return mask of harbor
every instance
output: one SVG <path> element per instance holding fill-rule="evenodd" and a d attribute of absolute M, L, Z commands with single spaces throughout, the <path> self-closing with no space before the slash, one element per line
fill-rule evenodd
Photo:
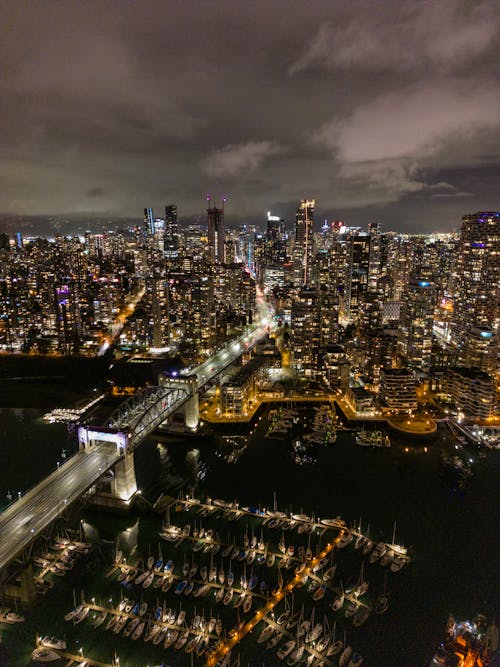
<path fill-rule="evenodd" d="M 287 664 L 299 664 L 303 655 L 313 664 L 336 665 L 328 656 L 339 653 L 345 665 L 351 664 L 350 655 L 361 657 L 346 641 L 347 626 L 361 627 L 374 610 L 381 613 L 380 598 L 385 594 L 387 575 L 403 569 L 411 561 L 404 546 L 375 543 L 356 526 L 349 528 L 341 518 L 314 518 L 299 512 L 270 509 L 240 506 L 238 502 L 208 498 L 204 501 L 190 494 L 183 494 L 167 511 L 159 535 L 162 540 L 146 553 L 126 553 L 117 547 L 114 552 L 114 561 L 106 576 L 111 602 L 119 589 L 119 600 L 113 605 L 89 601 L 82 590 L 82 600 L 64 615 L 64 620 L 74 627 L 87 624 L 95 630 L 157 646 L 167 654 L 184 652 L 205 660 L 207 667 L 215 666 L 255 635 L 267 639 L 264 647 L 277 657 L 287 658 Z M 363 573 L 365 556 L 367 565 L 377 563 L 385 568 L 384 590 L 367 598 L 370 583 Z M 33 651 L 35 661 L 47 649 L 56 656 L 73 659 L 75 652 L 67 651 L 68 641 L 41 639 Z M 353 554 L 361 558 L 361 570 L 355 581 L 349 574 Z M 75 543 L 58 538 L 53 544 L 64 551 Z M 344 633 L 344 641 L 335 637 L 337 630 Z M 328 654 L 329 645 L 335 650 Z"/>
<path fill-rule="evenodd" d="M 43 575 L 45 592 L 32 610 L 10 610 L 26 617 L 24 622 L 2 625 L 0 650 L 15 651 L 16 637 L 24 637 L 29 653 L 17 652 L 16 664 L 29 665 L 37 637 L 58 637 L 68 645 L 59 666 L 78 656 L 89 663 L 124 666 L 169 664 L 173 666 L 202 665 L 212 656 L 223 662 L 219 649 L 230 647 L 228 664 L 282 665 L 298 657 L 300 664 L 319 660 L 336 666 L 348 646 L 369 665 L 399 667 L 401 662 L 390 661 L 397 648 L 393 639 L 405 629 L 409 618 L 416 619 L 412 600 L 424 600 L 425 588 L 420 592 L 422 571 L 432 572 L 447 537 L 441 520 L 418 522 L 408 520 L 409 512 L 422 517 L 438 502 L 460 508 L 473 502 L 477 482 L 489 492 L 485 465 L 480 458 L 470 464 L 476 471 L 462 497 L 432 471 L 444 447 L 460 456 L 468 450 L 450 435 L 416 448 L 392 435 L 390 448 L 364 448 L 356 444 L 354 435 L 337 422 L 334 446 L 316 445 L 317 463 L 305 466 L 295 463 L 290 451 L 292 442 L 311 432 L 320 403 L 313 404 L 302 414 L 284 438 L 265 438 L 274 416 L 259 412 L 247 432 L 221 432 L 204 441 L 173 436 L 162 439 L 161 450 L 153 437 L 137 457 L 137 476 L 143 496 L 154 501 L 160 489 L 174 496 L 153 504 L 164 509 L 158 515 L 143 511 L 121 520 L 86 511 L 74 532 L 34 557 L 55 556 L 44 560 L 63 559 L 65 539 L 83 541 L 91 546 L 88 553 L 77 556 L 73 568 L 56 575 L 41 561 L 35 565 L 35 576 Z M 420 631 L 410 638 L 406 665 L 423 667 L 435 644 L 432 632 L 441 627 L 448 608 L 460 607 L 445 578 L 432 581 L 432 589 L 443 602 L 436 605 L 434 624 L 420 623 Z M 404 544 L 409 561 L 397 572 L 390 572 L 394 559 L 370 563 L 370 553 L 363 554 L 366 537 L 376 545 Z M 313 560 L 343 531 L 352 539 L 342 550 L 335 546 L 326 557 L 328 561 L 318 572 L 308 571 L 307 582 L 301 583 L 309 540 Z M 308 626 L 321 627 L 320 637 L 308 643 L 311 627 L 297 641 L 297 626 Z M 90 609 L 80 623 L 63 619 L 81 604 Z M 463 603 L 479 605 L 480 588 L 467 588 Z M 461 570 L 450 543 L 445 556 L 453 566 L 453 579 Z M 483 517 L 476 515 L 483 541 L 490 539 Z M 281 587 L 284 595 L 267 615 L 263 613 Z M 123 618 L 117 632 L 105 627 L 113 619 Z M 219 450 L 229 455 L 233 448 L 243 451 L 232 459 L 216 455 Z M 385 485 L 399 503 L 376 491 Z M 366 581 L 368 589 L 357 597 L 352 591 Z M 391 516 L 393 520 L 380 526 L 377 516 Z M 339 653 L 326 655 L 340 641 L 343 647 Z M 258 476 L 260 492 L 255 494 L 252 480 Z M 130 611 L 120 611 L 119 606 L 126 598 Z M 230 646 L 236 631 L 242 639 Z M 323 576 L 336 565 L 333 578 Z M 342 607 L 334 609 L 343 591 Z M 43 610 L 50 605 L 50 620 Z M 329 488 L 328 496 L 321 493 L 320 488 Z M 143 641 L 153 631 L 153 639 Z"/>

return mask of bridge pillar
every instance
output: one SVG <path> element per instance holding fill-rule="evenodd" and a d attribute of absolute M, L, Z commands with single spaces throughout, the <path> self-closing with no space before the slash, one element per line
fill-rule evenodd
<path fill-rule="evenodd" d="M 3 585 L 0 593 L 2 598 L 6 601 L 12 601 L 19 602 L 23 605 L 29 605 L 34 601 L 37 595 L 32 564 L 30 563 L 26 566 L 17 574 L 17 581 L 20 583 L 6 583 Z"/>
<path fill-rule="evenodd" d="M 112 497 L 128 505 L 137 492 L 137 486 L 134 463 L 134 457 L 133 452 L 127 452 L 124 457 L 115 464 L 114 469 L 114 477 L 111 484 L 111 493 Z"/>
<path fill-rule="evenodd" d="M 135 474 L 134 455 L 129 445 L 129 437 L 125 432 L 110 428 L 81 425 L 78 429 L 78 438 L 80 449 L 88 450 L 98 447 L 109 447 L 109 463 L 119 457 L 121 458 L 113 465 L 113 476 L 109 492 L 98 489 L 92 499 L 92 504 L 100 508 L 123 511 L 127 510 L 138 489 Z M 115 451 L 106 443 L 114 444 Z M 102 473 L 107 471 L 103 468 Z"/>
<path fill-rule="evenodd" d="M 186 429 L 193 431 L 197 431 L 199 424 L 199 406 L 198 379 L 196 375 L 184 376 L 174 378 L 166 375 L 159 375 L 159 385 L 174 389 L 185 389 L 190 394 L 190 398 L 186 400 L 181 409 L 184 415 Z"/>

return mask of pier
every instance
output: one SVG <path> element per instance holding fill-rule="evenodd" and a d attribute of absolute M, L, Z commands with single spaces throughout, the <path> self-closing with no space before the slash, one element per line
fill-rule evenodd
<path fill-rule="evenodd" d="M 252 631 L 257 624 L 273 610 L 275 606 L 281 602 L 302 580 L 308 576 L 314 567 L 320 560 L 328 555 L 337 545 L 344 533 L 342 529 L 335 539 L 326 545 L 322 552 L 312 559 L 300 574 L 296 574 L 292 580 L 283 588 L 281 588 L 265 606 L 258 610 L 255 614 L 241 629 L 236 631 L 229 640 L 224 643 L 209 655 L 206 662 L 206 667 L 214 667 L 218 661 L 222 658 L 238 644 L 246 635 Z"/>

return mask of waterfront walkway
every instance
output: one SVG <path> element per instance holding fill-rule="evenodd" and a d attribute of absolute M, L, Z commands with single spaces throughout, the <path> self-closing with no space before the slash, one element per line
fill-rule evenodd
<path fill-rule="evenodd" d="M 283 396 L 258 396 L 247 412 L 240 415 L 220 415 L 218 401 L 210 399 L 201 405 L 201 418 L 208 423 L 219 424 L 246 424 L 252 421 L 260 407 L 265 404 L 316 403 L 322 403 L 329 402 L 332 406 L 336 403 L 346 419 L 360 426 L 367 423 L 383 423 L 401 433 L 412 436 L 433 436 L 437 431 L 437 424 L 435 420 L 428 417 L 417 415 L 410 417 L 406 415 L 395 415 L 390 417 L 383 414 L 367 415 L 359 415 L 355 413 L 345 399 L 336 393 L 320 393 L 314 396 L 293 395 Z"/>
<path fill-rule="evenodd" d="M 432 419 L 416 416 L 409 419 L 407 416 L 401 417 L 394 416 L 387 419 L 387 424 L 395 430 L 404 434 L 412 436 L 429 436 L 434 435 L 437 431 L 437 423 Z"/>

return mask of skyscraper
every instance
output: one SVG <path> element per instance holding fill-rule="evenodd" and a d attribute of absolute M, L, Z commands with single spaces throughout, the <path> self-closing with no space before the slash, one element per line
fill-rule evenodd
<path fill-rule="evenodd" d="M 500 297 L 500 212 L 478 212 L 463 216 L 461 233 L 457 256 L 456 279 L 457 288 L 453 316 L 453 334 L 455 342 L 459 348 L 459 363 L 464 366 L 476 366 L 484 370 L 494 371 L 496 360 L 496 351 L 498 344 L 498 332 L 500 321 L 499 301 Z M 477 341 L 482 343 L 479 350 Z"/>
<path fill-rule="evenodd" d="M 297 298 L 292 302 L 291 319 L 291 340 L 294 364 L 295 368 L 306 377 L 314 377 L 318 369 L 318 360 L 321 332 L 320 300 L 316 289 L 303 287 L 298 293 Z"/>
<path fill-rule="evenodd" d="M 267 225 L 265 239 L 265 261 L 267 265 L 277 266 L 283 264 L 286 260 L 286 241 L 285 224 L 283 219 L 268 212 L 267 215 Z"/>
<path fill-rule="evenodd" d="M 368 328 L 376 327 L 380 324 L 381 318 L 383 296 L 381 290 L 382 265 L 381 258 L 381 236 L 379 223 L 369 223 L 367 233 L 355 228 L 350 235 L 346 287 L 346 308 L 349 318 Z"/>
<path fill-rule="evenodd" d="M 177 258 L 179 250 L 177 206 L 173 204 L 165 206 L 165 221 L 164 244 L 164 253 L 166 258 L 171 259 Z"/>
<path fill-rule="evenodd" d="M 346 309 L 349 319 L 356 321 L 361 312 L 362 305 L 365 301 L 365 297 L 368 283 L 368 271 L 370 251 L 370 237 L 366 232 L 356 231 L 350 235 L 348 246 L 348 259 L 346 289 Z"/>
<path fill-rule="evenodd" d="M 153 236 L 155 229 L 153 209 L 150 207 L 144 209 L 144 228 L 145 236 Z"/>
<path fill-rule="evenodd" d="M 293 254 L 293 271 L 294 283 L 296 286 L 309 285 L 311 278 L 312 261 L 313 253 L 313 220 L 315 204 L 315 200 L 308 200 L 302 199 L 296 213 L 295 232 L 295 236 Z"/>
<path fill-rule="evenodd" d="M 410 279 L 403 295 L 398 341 L 399 353 L 407 361 L 409 368 L 426 372 L 430 371 L 435 301 L 435 285 L 421 276 Z"/>
<path fill-rule="evenodd" d="M 213 207 L 211 195 L 207 195 L 208 206 L 207 213 L 208 238 L 209 256 L 212 262 L 221 263 L 225 263 L 225 238 L 224 215 L 224 204 L 227 199 L 223 198 L 223 204 L 222 208 L 217 208 L 214 203 Z"/>

